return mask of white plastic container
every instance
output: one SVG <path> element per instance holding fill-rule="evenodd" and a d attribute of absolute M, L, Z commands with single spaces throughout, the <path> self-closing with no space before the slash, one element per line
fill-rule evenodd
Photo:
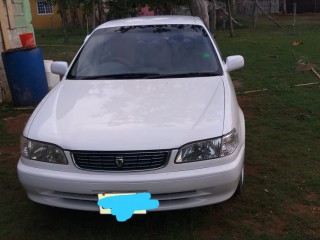
<path fill-rule="evenodd" d="M 51 71 L 51 65 L 53 61 L 51 60 L 44 60 L 44 63 L 45 69 L 48 85 L 49 91 L 54 87 L 60 82 L 60 76 L 56 74 L 53 74 Z"/>

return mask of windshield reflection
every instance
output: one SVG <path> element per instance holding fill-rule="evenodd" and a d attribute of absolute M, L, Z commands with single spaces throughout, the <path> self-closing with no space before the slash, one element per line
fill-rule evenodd
<path fill-rule="evenodd" d="M 158 75 L 168 75 L 168 79 L 172 75 L 188 75 L 184 77 L 192 77 L 192 73 L 210 73 L 213 75 L 222 75 L 222 70 L 207 32 L 201 26 L 191 25 L 151 25 L 147 26 L 130 26 L 114 28 L 99 29 L 93 33 L 81 51 L 66 78 L 71 79 L 118 79 L 112 76 L 121 76 L 120 79 L 136 79 L 139 74 L 145 76 L 142 78 L 148 78 L 148 74 L 153 76 Z"/>

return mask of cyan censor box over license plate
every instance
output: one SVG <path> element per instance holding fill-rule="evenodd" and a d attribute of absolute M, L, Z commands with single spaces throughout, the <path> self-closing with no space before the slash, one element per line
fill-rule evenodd
<path fill-rule="evenodd" d="M 125 196 L 134 195 L 137 193 L 102 193 L 97 195 L 99 200 L 110 197 L 119 196 Z M 100 214 L 111 214 L 111 209 L 109 208 L 105 209 L 101 206 L 99 206 L 100 210 Z M 146 210 L 136 210 L 135 209 L 134 214 L 146 214 Z M 128 200 L 127 204 L 130 204 L 130 198 L 128 198 Z"/>

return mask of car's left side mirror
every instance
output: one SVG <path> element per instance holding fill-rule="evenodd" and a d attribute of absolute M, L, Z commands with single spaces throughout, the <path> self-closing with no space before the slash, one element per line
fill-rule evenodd
<path fill-rule="evenodd" d="M 227 57 L 226 61 L 227 69 L 229 72 L 243 67 L 244 65 L 244 60 L 243 56 L 239 55 L 233 55 L 235 56 L 231 56 Z"/>
<path fill-rule="evenodd" d="M 64 76 L 68 69 L 68 63 L 63 61 L 56 61 L 51 64 L 51 72 L 55 74 L 57 74 L 61 76 Z"/>

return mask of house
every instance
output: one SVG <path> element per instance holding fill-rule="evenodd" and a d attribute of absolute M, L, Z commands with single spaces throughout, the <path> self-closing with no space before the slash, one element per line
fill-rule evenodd
<path fill-rule="evenodd" d="M 61 18 L 59 13 L 58 12 L 58 8 L 56 4 L 54 7 L 50 1 L 40 0 L 30 0 L 30 6 L 32 17 L 32 23 L 35 29 L 41 29 L 60 28 L 61 26 Z"/>
<path fill-rule="evenodd" d="M 62 24 L 61 16 L 60 15 L 58 10 L 58 6 L 57 4 L 53 5 L 51 1 L 41 0 L 28 0 L 30 1 L 30 5 L 32 17 L 32 23 L 35 29 L 48 29 L 61 28 Z M 81 20 L 83 15 L 81 10 L 78 10 L 79 22 L 83 21 Z M 68 11 L 68 20 L 70 23 L 71 19 L 71 15 Z"/>

